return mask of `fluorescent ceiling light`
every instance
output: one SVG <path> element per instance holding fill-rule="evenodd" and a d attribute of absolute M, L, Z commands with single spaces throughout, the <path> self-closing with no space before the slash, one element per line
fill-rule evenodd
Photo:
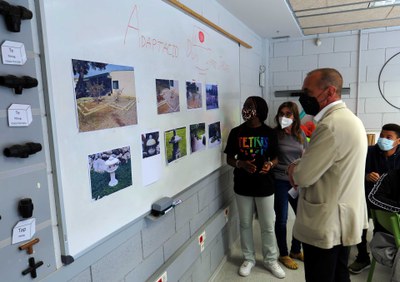
<path fill-rule="evenodd" d="M 371 8 L 375 7 L 388 6 L 396 4 L 400 4 L 400 0 L 381 0 L 383 1 L 378 1 L 370 2 L 368 7 Z"/>

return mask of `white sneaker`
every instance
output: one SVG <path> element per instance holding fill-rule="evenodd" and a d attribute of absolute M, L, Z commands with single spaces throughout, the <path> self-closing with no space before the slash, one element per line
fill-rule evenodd
<path fill-rule="evenodd" d="M 276 262 L 278 261 L 271 261 L 273 262 L 268 262 L 264 263 L 264 267 L 272 273 L 275 277 L 280 278 L 280 279 L 285 278 L 285 273 L 278 263 Z"/>
<path fill-rule="evenodd" d="M 254 263 L 250 261 L 244 261 L 240 267 L 239 270 L 239 275 L 244 276 L 244 277 L 249 275 L 251 271 L 251 270 L 254 266 Z"/>

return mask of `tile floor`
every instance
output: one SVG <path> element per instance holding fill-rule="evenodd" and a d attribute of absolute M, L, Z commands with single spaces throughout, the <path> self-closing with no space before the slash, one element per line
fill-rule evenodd
<path fill-rule="evenodd" d="M 260 281 L 264 282 L 285 281 L 290 282 L 305 281 L 304 276 L 304 268 L 303 263 L 297 261 L 299 265 L 299 269 L 293 270 L 288 269 L 281 265 L 286 273 L 286 279 L 281 279 L 275 278 L 272 274 L 265 269 L 262 264 L 260 234 L 258 221 L 254 220 L 254 232 L 256 252 L 256 265 L 252 270 L 251 274 L 247 277 L 242 277 L 238 275 L 238 269 L 242 262 L 242 260 L 239 240 L 235 243 L 231 250 L 231 252 L 214 275 L 210 281 L 215 282 L 229 282 L 242 281 L 251 282 Z M 377 263 L 372 281 L 383 282 L 389 282 L 391 275 L 391 269 Z M 367 282 L 368 270 L 364 270 L 361 274 L 350 276 L 352 282 Z M 291 234 L 291 228 L 293 225 L 294 219 L 294 215 L 291 213 L 288 224 L 288 234 Z M 356 247 L 354 246 L 351 251 L 349 261 L 352 262 L 355 258 L 357 251 Z M 368 241 L 370 241 L 372 233 L 368 232 Z"/>

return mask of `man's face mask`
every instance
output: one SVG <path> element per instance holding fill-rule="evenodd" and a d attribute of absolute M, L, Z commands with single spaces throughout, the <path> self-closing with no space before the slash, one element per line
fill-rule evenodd
<path fill-rule="evenodd" d="M 242 117 L 244 121 L 246 121 L 250 120 L 255 117 L 256 117 L 256 110 L 253 108 L 247 107 L 243 107 L 242 112 Z"/>
<path fill-rule="evenodd" d="M 378 138 L 377 145 L 378 143 L 379 148 L 383 151 L 388 151 L 392 149 L 393 147 L 394 140 L 392 140 L 385 138 Z"/>
<path fill-rule="evenodd" d="M 320 110 L 320 106 L 318 101 L 316 97 L 309 96 L 306 92 L 303 92 L 300 96 L 299 101 L 304 110 L 306 114 L 314 116 L 318 114 Z M 318 97 L 324 93 L 326 91 L 324 91 L 317 96 Z"/>

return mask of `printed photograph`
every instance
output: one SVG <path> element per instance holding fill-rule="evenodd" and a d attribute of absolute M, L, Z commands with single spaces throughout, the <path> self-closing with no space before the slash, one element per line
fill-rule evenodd
<path fill-rule="evenodd" d="M 186 127 L 180 127 L 182 128 L 178 128 L 167 131 L 165 131 L 165 141 L 166 155 L 167 163 L 170 163 L 184 156 L 186 156 L 187 152 L 186 129 Z"/>
<path fill-rule="evenodd" d="M 102 198 L 132 185 L 131 158 L 130 147 L 127 146 L 93 154 L 88 156 L 88 161 L 90 177 L 90 183 L 93 200 L 98 200 Z"/>
<path fill-rule="evenodd" d="M 218 99 L 218 85 L 214 84 L 206 84 L 206 109 L 208 110 L 215 109 L 219 108 Z"/>
<path fill-rule="evenodd" d="M 157 104 L 157 108 L 158 114 L 163 114 L 176 112 L 180 112 L 179 95 L 179 84 L 177 80 L 156 79 L 156 86 Z"/>
<path fill-rule="evenodd" d="M 187 105 L 187 109 L 195 109 L 202 108 L 202 84 L 197 82 L 193 82 L 187 81 L 186 84 L 186 89 Z"/>
<path fill-rule="evenodd" d="M 137 110 L 134 71 L 134 67 L 114 65 L 106 63 L 88 61 L 72 59 L 73 79 L 77 110 L 79 131 L 84 132 L 137 124 Z"/>
<path fill-rule="evenodd" d="M 191 153 L 192 153 L 203 150 L 206 148 L 206 140 L 205 123 L 200 123 L 196 124 L 190 125 L 190 139 Z"/>
<path fill-rule="evenodd" d="M 159 154 L 160 154 L 159 134 L 158 130 L 157 132 L 146 133 L 141 135 L 142 141 L 142 153 L 143 159 L 146 158 L 155 156 Z"/>
<path fill-rule="evenodd" d="M 209 124 L 208 133 L 209 131 L 209 148 L 215 147 L 220 145 L 221 143 L 221 135 L 220 122 L 214 122 L 216 123 Z"/>

